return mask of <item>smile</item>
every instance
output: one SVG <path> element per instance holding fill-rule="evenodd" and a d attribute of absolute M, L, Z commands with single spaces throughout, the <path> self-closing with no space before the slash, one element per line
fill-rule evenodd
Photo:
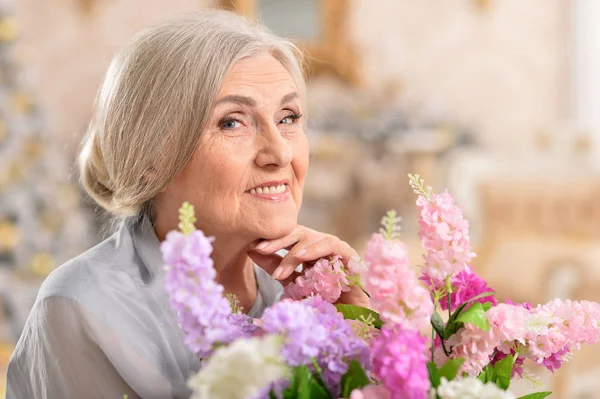
<path fill-rule="evenodd" d="M 291 198 L 291 193 L 288 180 L 284 180 L 280 181 L 274 181 L 266 182 L 247 191 L 247 193 L 254 197 L 269 201 L 280 202 L 286 201 Z"/>
<path fill-rule="evenodd" d="M 263 187 L 254 188 L 249 191 L 252 194 L 280 194 L 284 193 L 287 189 L 287 187 L 284 183 L 279 185 L 275 185 Z"/>

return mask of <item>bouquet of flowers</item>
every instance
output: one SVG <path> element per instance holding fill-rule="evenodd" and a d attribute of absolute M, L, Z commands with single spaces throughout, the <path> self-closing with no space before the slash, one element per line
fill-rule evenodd
<path fill-rule="evenodd" d="M 409 265 L 407 248 L 399 239 L 399 218 L 391 211 L 383 218 L 381 231 L 372 236 L 362 259 L 354 259 L 346 264 L 336 257 L 321 260 L 285 288 L 284 299 L 266 310 L 260 320 L 254 320 L 241 313 L 235 298 L 224 296 L 222 286 L 215 282 L 216 274 L 211 257 L 212 240 L 194 227 L 194 209 L 187 202 L 181 207 L 179 230 L 170 232 L 161 246 L 166 269 L 166 287 L 189 348 L 202 358 L 202 369 L 188 381 L 196 398 L 342 398 L 361 399 L 378 398 L 401 399 L 516 398 L 508 389 L 513 378 L 528 377 L 523 367 L 525 361 L 532 361 L 552 371 L 559 368 L 580 345 L 596 343 L 600 338 L 600 303 L 555 300 L 535 307 L 527 303 L 498 303 L 491 288 L 469 267 L 474 255 L 470 247 L 468 224 L 449 192 L 435 193 L 416 175 L 409 175 L 410 184 L 417 195 L 421 243 L 426 252 L 418 275 Z M 370 297 L 371 309 L 350 305 L 334 304 L 353 284 L 361 287 Z M 546 398 L 551 392 L 540 392 L 520 397 L 530 399 Z"/>

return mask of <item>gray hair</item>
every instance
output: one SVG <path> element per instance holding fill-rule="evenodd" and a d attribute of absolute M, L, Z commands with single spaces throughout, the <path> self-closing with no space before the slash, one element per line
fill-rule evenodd
<path fill-rule="evenodd" d="M 81 146 L 79 157 L 80 182 L 87 193 L 96 203 L 118 219 L 134 215 L 152 214 L 152 200 L 186 165 L 191 159 L 223 81 L 230 68 L 240 59 L 264 53 L 270 54 L 286 68 L 294 80 L 303 100 L 305 95 L 301 52 L 293 43 L 272 33 L 265 27 L 227 11 L 211 10 L 188 14 L 140 32 L 112 61 L 96 99 L 92 118 Z"/>

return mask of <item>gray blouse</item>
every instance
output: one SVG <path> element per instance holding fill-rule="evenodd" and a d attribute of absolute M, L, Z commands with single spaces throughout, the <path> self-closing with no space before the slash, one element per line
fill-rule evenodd
<path fill-rule="evenodd" d="M 43 284 L 9 364 L 7 378 L 7 399 L 125 398 L 188 398 L 191 393 L 185 382 L 199 368 L 199 359 L 183 344 L 183 336 L 163 286 L 162 258 L 157 237 L 149 220 L 130 218 L 121 223 L 117 232 L 99 244 L 53 271 Z M 278 300 L 282 292 L 282 285 L 255 265 L 259 296 L 248 314 L 253 317 L 259 317 L 265 308 Z"/>

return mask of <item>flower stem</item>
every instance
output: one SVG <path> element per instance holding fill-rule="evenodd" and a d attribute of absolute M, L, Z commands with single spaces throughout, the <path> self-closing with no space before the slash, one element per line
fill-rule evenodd
<path fill-rule="evenodd" d="M 330 399 L 331 398 L 331 394 L 328 389 L 323 377 L 321 369 L 318 364 L 315 358 L 312 358 L 312 363 L 315 369 L 315 377 L 329 395 Z"/>
<path fill-rule="evenodd" d="M 434 362 L 434 357 L 435 339 L 435 332 L 432 326 L 432 332 L 431 349 L 431 362 Z"/>
<path fill-rule="evenodd" d="M 452 288 L 450 280 L 450 277 L 447 277 L 446 280 L 446 286 L 448 305 L 448 310 L 449 318 L 450 320 L 452 310 L 451 299 Z"/>

